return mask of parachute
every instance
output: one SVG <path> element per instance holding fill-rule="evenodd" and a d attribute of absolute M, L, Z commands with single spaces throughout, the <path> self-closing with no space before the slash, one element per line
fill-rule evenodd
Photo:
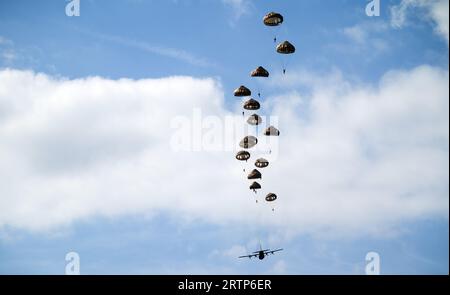
<path fill-rule="evenodd" d="M 283 22 L 283 17 L 281 14 L 274 12 L 270 12 L 263 17 L 263 22 L 266 26 L 278 28 Z M 273 39 L 274 43 L 276 43 L 277 39 L 276 34 Z"/>
<path fill-rule="evenodd" d="M 268 166 L 269 164 L 269 163 L 266 159 L 262 158 L 260 158 L 256 160 L 255 165 L 256 167 L 260 168 L 264 168 Z"/>
<path fill-rule="evenodd" d="M 252 136 L 246 136 L 240 141 L 239 146 L 242 148 L 248 149 L 253 147 L 258 143 L 258 139 L 256 137 Z"/>
<path fill-rule="evenodd" d="M 261 185 L 257 182 L 256 181 L 252 183 L 249 188 L 255 192 L 255 194 L 257 189 L 261 189 Z"/>
<path fill-rule="evenodd" d="M 251 94 L 251 90 L 246 87 L 242 85 L 240 87 L 234 90 L 234 96 L 237 97 L 241 97 L 250 96 Z"/>
<path fill-rule="evenodd" d="M 271 12 L 267 14 L 266 14 L 263 19 L 263 23 L 267 26 L 277 26 L 283 23 L 283 16 L 280 14 L 275 12 Z"/>
<path fill-rule="evenodd" d="M 252 98 L 245 102 L 243 108 L 247 110 L 256 110 L 260 109 L 260 103 Z"/>
<path fill-rule="evenodd" d="M 273 201 L 277 200 L 277 195 L 273 193 L 269 193 L 265 198 L 266 201 L 269 202 L 275 202 Z M 272 211 L 274 211 L 274 209 L 272 206 Z"/>
<path fill-rule="evenodd" d="M 254 70 L 250 73 L 251 77 L 269 77 L 269 73 L 266 69 L 261 66 L 260 66 Z"/>
<path fill-rule="evenodd" d="M 240 161 L 247 161 L 250 157 L 250 153 L 246 151 L 241 151 L 236 154 L 236 159 Z"/>
<path fill-rule="evenodd" d="M 280 131 L 276 128 L 272 126 L 270 126 L 264 131 L 264 135 L 269 136 L 278 136 L 280 135 Z"/>
<path fill-rule="evenodd" d="M 295 53 L 295 49 L 294 45 L 292 45 L 289 41 L 285 41 L 281 43 L 276 47 L 276 51 L 281 54 L 290 54 Z"/>
<path fill-rule="evenodd" d="M 288 41 L 284 41 L 277 46 L 276 49 L 277 52 L 283 55 L 289 55 L 295 53 L 295 47 Z M 285 74 L 288 61 L 288 57 L 284 57 L 282 58 L 283 62 L 283 74 Z"/>
<path fill-rule="evenodd" d="M 255 114 L 252 115 L 247 119 L 247 123 L 251 125 L 258 125 L 262 123 L 262 119 L 259 115 Z"/>
<path fill-rule="evenodd" d="M 262 178 L 262 174 L 256 169 L 252 170 L 248 175 L 247 178 L 250 180 L 256 179 L 260 179 Z"/>
<path fill-rule="evenodd" d="M 268 202 L 272 202 L 276 200 L 277 200 L 277 195 L 273 193 L 269 193 L 265 198 L 266 201 Z"/>

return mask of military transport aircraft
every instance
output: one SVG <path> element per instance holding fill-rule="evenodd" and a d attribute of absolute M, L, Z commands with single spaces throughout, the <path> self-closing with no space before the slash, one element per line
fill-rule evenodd
<path fill-rule="evenodd" d="M 267 249 L 263 250 L 260 245 L 260 250 L 258 251 L 253 252 L 253 254 L 241 256 L 238 258 L 247 258 L 258 257 L 258 259 L 262 260 L 267 256 L 271 254 L 273 255 L 276 252 L 281 251 L 284 249 L 279 249 L 273 250 Z"/>

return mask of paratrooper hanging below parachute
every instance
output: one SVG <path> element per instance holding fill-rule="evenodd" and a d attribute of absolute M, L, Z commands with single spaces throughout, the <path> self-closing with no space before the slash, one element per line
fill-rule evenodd
<path fill-rule="evenodd" d="M 266 14 L 263 19 L 263 23 L 267 26 L 274 27 L 276 27 L 283 23 L 283 16 L 280 14 L 275 12 L 271 12 L 267 14 Z M 274 36 L 273 40 L 275 44 L 277 40 L 277 38 L 278 37 Z"/>
<path fill-rule="evenodd" d="M 269 202 L 275 202 L 273 201 L 277 200 L 277 195 L 273 193 L 269 193 L 265 198 L 266 201 Z M 274 209 L 272 206 L 272 211 L 274 211 Z"/>
<path fill-rule="evenodd" d="M 253 193 L 257 193 L 257 190 L 260 189 L 261 189 L 261 185 L 257 182 L 256 181 L 252 183 L 249 188 L 255 192 Z"/>
<path fill-rule="evenodd" d="M 276 50 L 278 53 L 287 55 L 295 53 L 295 47 L 289 41 L 285 41 L 281 43 L 276 47 Z M 286 65 L 283 65 L 283 74 L 287 73 L 286 72 Z M 286 63 L 286 61 L 283 62 Z"/>

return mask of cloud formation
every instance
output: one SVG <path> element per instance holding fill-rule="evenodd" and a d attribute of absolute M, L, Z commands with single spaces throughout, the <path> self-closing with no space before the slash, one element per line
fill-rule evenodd
<path fill-rule="evenodd" d="M 404 27 L 408 22 L 408 18 L 410 13 L 415 9 L 420 9 L 425 11 L 422 17 L 427 20 L 431 20 L 435 25 L 435 31 L 445 40 L 449 43 L 449 0 L 403 0 L 397 5 L 391 7 L 391 22 L 392 26 L 399 28 Z"/>
<path fill-rule="evenodd" d="M 449 112 L 448 72 L 437 68 L 423 66 L 411 70 L 387 73 L 378 85 L 354 85 L 340 76 L 318 77 L 292 71 L 275 84 L 306 85 L 312 90 L 307 96 L 292 92 L 268 98 L 264 107 L 280 117 L 280 155 L 263 174 L 263 194 L 272 191 L 279 195 L 274 214 L 262 201 L 257 207 L 240 166 L 230 151 L 174 151 L 171 146 L 173 118 L 191 118 L 195 107 L 200 109 L 203 115 L 224 118 L 235 112 L 226 109 L 221 85 L 215 80 L 186 77 L 134 80 L 127 79 L 113 80 L 97 77 L 69 80 L 32 72 L 6 69 L 0 71 L 0 227 L 14 227 L 36 230 L 55 228 L 92 217 L 160 213 L 191 220 L 201 219 L 211 223 L 248 225 L 269 224 L 285 228 L 295 233 L 341 231 L 358 235 L 394 229 L 404 221 L 433 217 L 448 217 L 448 182 Z M 203 135 L 207 134 L 211 127 L 203 126 Z M 223 137 L 233 137 L 232 132 L 224 132 Z"/>
<path fill-rule="evenodd" d="M 249 13 L 251 6 L 251 2 L 248 0 L 222 0 L 223 4 L 230 7 L 233 11 L 234 15 L 234 21 L 235 21 L 239 20 L 242 16 Z"/>

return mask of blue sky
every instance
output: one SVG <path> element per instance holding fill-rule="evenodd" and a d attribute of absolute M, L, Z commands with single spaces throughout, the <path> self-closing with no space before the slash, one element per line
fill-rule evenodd
<path fill-rule="evenodd" d="M 443 17 L 435 12 L 449 1 L 414 1 L 409 8 L 401 1 L 381 0 L 381 16 L 369 17 L 364 13 L 367 1 L 349 0 L 262 1 L 152 0 L 103 1 L 81 0 L 81 16 L 72 18 L 65 15 L 65 1 L 0 1 L 0 79 L 17 86 L 17 93 L 5 85 L 0 102 L 0 135 L 0 151 L 15 150 L 18 162 L 9 157 L 0 158 L 0 175 L 8 175 L 1 190 L 4 205 L 17 198 L 17 205 L 0 208 L 0 274 L 64 274 L 66 252 L 77 251 L 81 258 L 81 272 L 85 274 L 119 273 L 124 274 L 218 273 L 237 274 L 364 274 L 366 252 L 375 251 L 381 255 L 381 272 L 387 274 L 448 274 L 449 248 L 448 207 L 448 128 L 448 112 L 441 109 L 448 105 L 448 13 Z M 295 207 L 308 203 L 285 204 L 286 219 L 264 211 L 266 221 L 260 223 L 246 216 L 245 206 L 254 206 L 253 202 L 225 205 L 221 213 L 214 212 L 214 205 L 187 205 L 190 198 L 197 204 L 196 196 L 205 192 L 209 199 L 224 197 L 213 188 L 202 188 L 191 169 L 183 175 L 184 190 L 180 198 L 165 198 L 180 191 L 170 191 L 171 179 L 146 177 L 159 188 L 150 187 L 119 174 L 104 176 L 115 161 L 134 171 L 148 171 L 128 155 L 142 150 L 129 148 L 133 143 L 145 150 L 158 146 L 152 153 L 163 158 L 167 141 L 157 133 L 150 139 L 124 138 L 135 132 L 132 122 L 120 134 L 105 132 L 106 140 L 76 149 L 67 157 L 65 143 L 89 142 L 70 119 L 90 122 L 90 114 L 99 114 L 82 104 L 80 108 L 68 108 L 60 129 L 48 119 L 49 126 L 38 130 L 29 128 L 15 137 L 3 119 L 14 118 L 16 100 L 20 110 L 27 107 L 20 103 L 22 88 L 35 90 L 49 96 L 72 80 L 87 84 L 79 89 L 72 85 L 73 99 L 83 96 L 92 83 L 106 83 L 113 89 L 120 78 L 130 79 L 129 89 L 133 100 L 148 79 L 156 79 L 150 88 L 157 89 L 159 80 L 174 76 L 192 77 L 193 81 L 176 80 L 180 88 L 155 106 L 164 112 L 168 107 L 190 115 L 191 108 L 198 105 L 208 114 L 224 116 L 238 110 L 231 91 L 243 83 L 262 90 L 265 110 L 285 117 L 285 122 L 305 124 L 305 129 L 293 126 L 285 129 L 289 135 L 279 165 L 270 176 L 274 182 L 285 175 L 283 168 L 296 166 L 305 171 L 293 175 L 290 183 L 318 182 L 306 191 L 328 193 L 320 188 L 346 187 L 337 197 L 386 194 L 386 201 L 355 206 L 319 198 L 310 211 L 317 215 L 294 219 Z M 344 130 L 348 122 L 329 122 L 324 118 L 356 115 L 350 122 L 362 122 L 358 115 L 342 108 L 359 96 L 369 118 L 371 107 L 380 111 L 371 122 L 351 134 Z M 298 138 L 305 138 L 304 151 L 309 151 L 309 144 L 339 150 L 348 140 L 357 148 L 365 151 L 365 155 L 355 158 L 345 152 L 334 154 L 311 154 L 311 160 L 296 160 L 296 149 L 290 146 Z M 65 185 L 73 181 L 95 198 L 87 198 L 73 210 L 53 205 L 52 193 L 64 202 Z M 258 238 L 271 247 L 283 247 L 285 251 L 264 261 L 244 261 L 234 258 L 258 247 Z M 215 168 L 215 160 L 233 156 L 229 153 L 190 154 L 185 166 L 203 157 L 207 159 L 198 169 Z M 279 57 L 274 51 L 273 34 L 280 40 L 289 39 L 298 49 L 293 57 Z M 282 27 L 273 30 L 262 25 L 262 18 L 268 11 L 279 11 L 286 17 Z M 273 78 L 266 84 L 256 84 L 248 75 L 258 64 L 268 68 Z M 363 180 L 352 170 L 345 179 L 333 178 L 337 174 L 346 174 L 349 166 L 362 167 L 371 163 L 375 166 Z M 321 179 L 313 178 L 323 161 L 334 162 L 337 173 Z M 120 202 L 106 210 L 96 207 L 98 202 L 116 204 L 117 197 L 131 200 L 129 206 Z M 89 171 L 94 158 L 101 161 L 87 178 L 73 166 Z M 405 98 L 406 104 L 395 105 L 387 98 L 393 93 Z M 148 202 L 132 196 L 141 187 L 147 188 Z M 404 17 L 400 23 L 393 21 L 393 9 L 400 9 Z M 28 124 L 23 115 L 16 115 L 17 129 Z M 104 187 L 111 187 L 121 193 L 106 197 Z M 44 73 L 44 79 L 26 77 L 26 73 Z M 228 162 L 220 162 L 225 168 L 218 175 L 227 177 Z M 282 65 L 287 61 L 287 77 L 281 75 Z M 156 169 L 166 174 L 166 167 L 162 162 Z M 431 88 L 413 88 L 422 81 Z M 233 179 L 223 181 L 224 187 L 235 184 Z M 239 183 L 233 193 L 247 190 Z M 14 215 L 29 214 L 31 221 Z M 67 222 L 59 216 L 70 211 Z M 45 100 L 35 99 L 42 103 L 42 110 L 47 110 Z M 412 91 L 401 92 L 410 82 Z M 416 93 L 419 97 L 408 102 L 408 97 Z M 98 93 L 114 94 L 100 87 Z M 25 167 L 16 171 L 5 165 Z M 342 206 L 346 213 L 334 214 Z M 372 215 L 367 208 L 382 212 Z M 380 102 L 373 105 L 368 97 Z"/>

